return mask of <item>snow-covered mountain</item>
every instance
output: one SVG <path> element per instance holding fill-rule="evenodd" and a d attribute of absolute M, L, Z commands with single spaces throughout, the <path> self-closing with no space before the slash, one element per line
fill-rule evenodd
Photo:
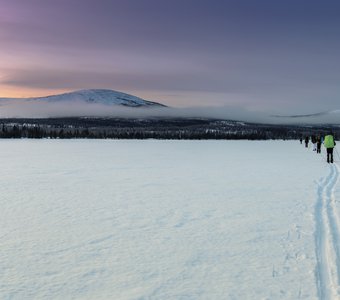
<path fill-rule="evenodd" d="M 111 105 L 116 105 L 128 107 L 165 107 L 165 105 L 155 102 L 148 101 L 138 97 L 124 93 L 116 91 L 105 89 L 90 89 L 86 90 L 81 90 L 73 92 L 43 97 L 29 98 L 14 98 L 11 100 L 19 100 L 33 102 L 37 101 L 41 102 L 52 103 L 58 103 L 77 102 L 82 101 L 88 103 L 93 103 Z M 4 100 L 8 101 L 12 98 L 0 98 L 0 100 Z"/>

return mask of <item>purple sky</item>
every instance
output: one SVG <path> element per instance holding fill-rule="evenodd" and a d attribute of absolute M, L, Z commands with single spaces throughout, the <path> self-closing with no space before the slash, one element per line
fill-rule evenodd
<path fill-rule="evenodd" d="M 290 0 L 281 1 L 265 0 L 211 0 L 66 0 L 0 0 L 0 97 L 39 96 L 80 89 L 97 88 L 107 88 L 125 92 L 173 106 L 206 106 L 235 105 L 249 109 L 283 113 L 306 113 L 339 108 L 340 82 L 340 1 Z"/>

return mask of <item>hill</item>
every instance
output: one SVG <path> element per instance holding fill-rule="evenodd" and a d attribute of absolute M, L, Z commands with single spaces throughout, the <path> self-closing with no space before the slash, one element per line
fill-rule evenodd
<path fill-rule="evenodd" d="M 47 103 L 68 103 L 80 102 L 101 104 L 110 105 L 115 105 L 129 107 L 167 107 L 164 105 L 156 102 L 148 101 L 138 97 L 128 94 L 117 91 L 106 89 L 89 89 L 85 90 L 81 90 L 57 95 L 53 95 L 44 97 L 22 98 L 0 98 L 0 100 L 8 102 L 12 100 L 16 101 L 35 102 L 37 101 Z"/>

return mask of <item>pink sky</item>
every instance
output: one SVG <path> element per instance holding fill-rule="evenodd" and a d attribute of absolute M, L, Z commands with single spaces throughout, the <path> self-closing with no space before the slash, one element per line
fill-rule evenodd
<path fill-rule="evenodd" d="M 0 97 L 19 97 L 42 96 L 80 89 L 103 88 L 125 92 L 150 100 L 173 106 L 212 106 L 235 105 L 252 109 L 302 113 L 338 108 L 340 89 L 340 63 L 338 56 L 340 49 L 340 4 L 336 1 L 321 2 L 313 0 L 275 2 L 264 0 L 221 1 L 191 0 L 184 1 L 134 0 L 61 0 L 57 1 L 37 0 L 0 0 Z"/>

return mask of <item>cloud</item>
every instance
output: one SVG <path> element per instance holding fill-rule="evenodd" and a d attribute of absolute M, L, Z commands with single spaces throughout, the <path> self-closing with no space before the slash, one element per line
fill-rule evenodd
<path fill-rule="evenodd" d="M 153 95 L 151 100 L 170 105 L 175 102 L 180 106 L 191 105 L 195 106 L 230 105 L 237 103 L 247 109 L 266 111 L 268 115 L 300 115 L 337 109 L 338 103 L 339 88 L 334 77 L 324 78 L 319 74 L 319 81 L 316 73 L 310 70 L 311 75 L 301 79 L 303 75 L 298 73 L 290 78 L 289 71 L 281 71 L 282 73 L 270 76 L 270 70 L 266 75 L 256 76 L 256 71 L 237 70 L 238 72 L 230 73 L 219 70 L 215 75 L 208 70 L 200 72 L 196 69 L 178 70 L 155 70 L 147 72 L 131 71 L 65 70 L 37 68 L 36 70 L 26 69 L 3 69 L 4 76 L 0 79 L 2 86 L 14 88 L 39 90 L 58 91 L 99 88 L 116 90 L 139 94 L 146 99 Z M 166 96 L 171 94 L 176 96 Z"/>
<path fill-rule="evenodd" d="M 338 15 L 340 4 L 335 2 L 323 4 L 313 0 L 306 3 L 291 0 L 279 2 L 263 1 L 218 1 L 208 4 L 202 0 L 175 1 L 140 0 L 103 0 L 98 3 L 91 0 L 57 1 L 35 0 L 0 0 L 0 57 L 1 73 L 6 75 L 0 87 L 41 90 L 64 90 L 103 88 L 150 93 L 163 92 L 179 95 L 175 101 L 183 106 L 196 101 L 197 105 L 217 103 L 229 104 L 240 98 L 239 104 L 248 107 L 267 108 L 268 113 L 276 108 L 280 113 L 293 114 L 334 109 L 338 104 L 340 69 L 338 55 L 340 47 L 339 36 L 340 29 Z M 188 103 L 180 97 L 191 92 Z M 195 98 L 199 92 L 203 96 Z M 211 94 L 202 100 L 206 93 Z"/>
<path fill-rule="evenodd" d="M 62 117 L 113 117 L 132 118 L 165 117 L 184 118 L 188 117 L 193 118 L 212 118 L 223 119 L 244 120 L 256 122 L 265 122 L 265 114 L 259 113 L 251 112 L 239 107 L 209 107 L 163 108 L 132 108 L 113 105 L 108 105 L 96 103 L 87 103 L 83 101 L 77 101 L 49 102 L 38 100 L 8 99 L 3 99 L 0 103 L 0 118 L 39 118 Z"/>
<path fill-rule="evenodd" d="M 48 102 L 39 100 L 3 99 L 0 103 L 0 118 L 40 118 L 63 117 L 103 117 L 126 118 L 208 118 L 230 120 L 269 124 L 340 124 L 339 120 L 340 110 L 336 110 L 326 113 L 292 117 L 286 116 L 278 118 L 265 112 L 251 111 L 241 107 L 235 106 L 211 107 L 162 108 L 132 108 L 113 105 L 109 105 L 79 101 Z"/>
<path fill-rule="evenodd" d="M 248 89 L 235 78 L 235 74 L 227 76 L 226 75 L 215 78 L 210 76 L 209 72 L 197 72 L 197 70 L 160 71 L 156 71 L 144 73 L 120 71 L 113 72 L 97 71 L 76 71 L 72 70 L 40 69 L 33 70 L 29 69 L 8 69 L 4 71 L 6 76 L 1 82 L 2 84 L 12 86 L 45 89 L 76 89 L 90 87 L 106 88 L 113 86 L 122 89 L 148 90 L 159 91 L 193 91 L 223 93 L 237 93 L 244 92 Z"/>

